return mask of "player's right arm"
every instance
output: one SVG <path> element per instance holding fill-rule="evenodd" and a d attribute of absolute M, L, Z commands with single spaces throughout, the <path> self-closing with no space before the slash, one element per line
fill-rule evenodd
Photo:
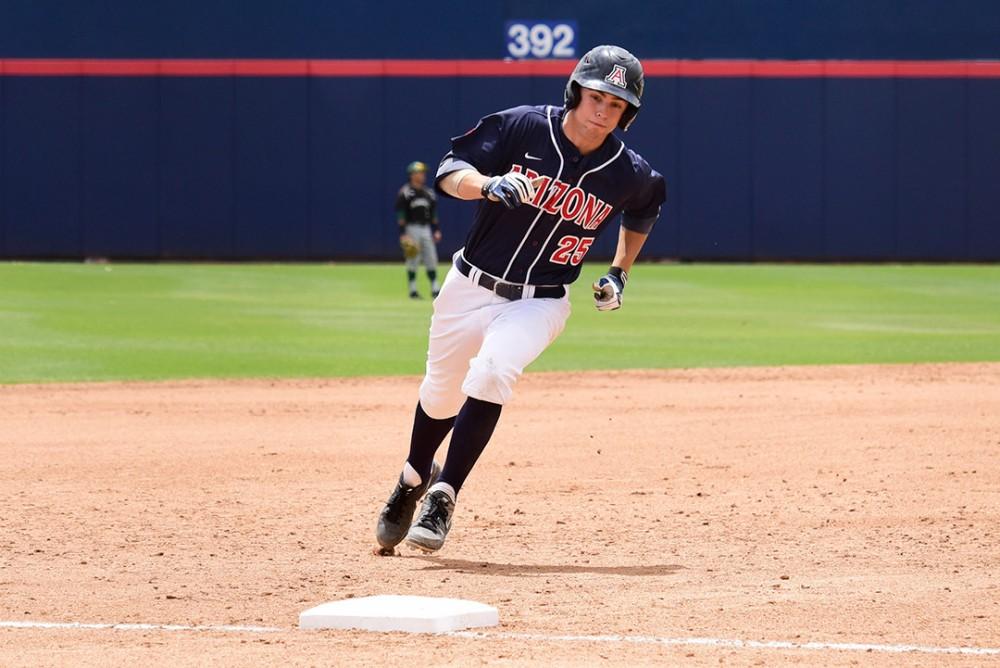
<path fill-rule="evenodd" d="M 482 188 L 489 178 L 472 168 L 467 168 L 447 173 L 439 182 L 439 187 L 447 194 L 459 199 L 468 200 L 483 199 Z"/>
<path fill-rule="evenodd" d="M 439 165 L 436 180 L 436 188 L 447 196 L 465 200 L 487 199 L 512 209 L 532 200 L 535 194 L 535 185 L 524 175 L 519 172 L 508 171 L 510 166 L 509 154 L 517 136 L 512 127 L 516 125 L 517 115 L 512 109 L 485 116 L 473 129 L 461 136 L 452 138 L 452 148 Z"/>
<path fill-rule="evenodd" d="M 471 167 L 447 173 L 440 179 L 439 186 L 445 193 L 459 199 L 470 200 L 486 198 L 494 202 L 502 202 L 509 210 L 531 201 L 535 195 L 535 186 L 538 180 L 532 181 L 520 172 L 510 172 L 499 176 L 487 177 Z"/>

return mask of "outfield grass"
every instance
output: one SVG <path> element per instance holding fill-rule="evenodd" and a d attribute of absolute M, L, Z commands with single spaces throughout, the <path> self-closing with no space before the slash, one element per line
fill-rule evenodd
<path fill-rule="evenodd" d="M 298 377 L 422 373 L 431 303 L 407 300 L 403 270 L 399 265 L 177 265 L 0 263 L 0 382 L 227 377 Z M 622 311 L 596 313 L 583 280 L 574 287 L 574 314 L 563 336 L 531 367 L 539 370 L 688 367 L 750 365 L 1000 360 L 1000 266 L 639 265 L 633 273 Z"/>

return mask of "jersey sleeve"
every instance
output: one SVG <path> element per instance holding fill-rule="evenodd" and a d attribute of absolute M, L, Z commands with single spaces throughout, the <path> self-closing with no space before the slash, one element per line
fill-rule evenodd
<path fill-rule="evenodd" d="M 464 169 L 472 168 L 487 176 L 494 175 L 504 167 L 505 160 L 502 137 L 509 132 L 509 123 L 502 112 L 487 116 L 481 119 L 476 126 L 467 133 L 451 139 L 452 148 L 444 157 L 439 166 L 435 180 L 435 190 L 442 196 L 452 198 L 452 196 L 442 190 L 439 185 L 442 178 L 450 173 Z"/>
<path fill-rule="evenodd" d="M 623 210 L 622 225 L 625 229 L 648 235 L 659 217 L 661 206 L 666 198 L 666 189 L 664 177 L 643 161 L 640 173 L 641 183 L 636 193 L 629 201 Z"/>

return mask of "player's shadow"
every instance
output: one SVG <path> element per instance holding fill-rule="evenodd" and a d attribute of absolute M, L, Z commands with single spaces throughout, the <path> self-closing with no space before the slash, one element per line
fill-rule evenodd
<path fill-rule="evenodd" d="M 625 566 L 598 566 L 574 564 L 504 564 L 489 562 L 420 555 L 412 557 L 425 561 L 428 565 L 422 570 L 433 571 L 453 571 L 462 573 L 501 576 L 525 576 L 555 574 L 582 574 L 636 576 L 664 576 L 671 575 L 687 567 L 677 564 Z"/>

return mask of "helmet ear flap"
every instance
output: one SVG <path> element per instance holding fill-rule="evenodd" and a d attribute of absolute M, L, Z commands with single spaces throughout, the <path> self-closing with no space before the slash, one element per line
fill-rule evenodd
<path fill-rule="evenodd" d="M 632 105 L 628 104 L 619 121 L 618 127 L 624 131 L 627 131 L 634 120 L 638 113 L 639 109 Z"/>
<path fill-rule="evenodd" d="M 581 97 L 580 88 L 579 84 L 571 79 L 567 84 L 564 96 L 564 105 L 567 110 L 572 109 L 579 105 Z"/>

